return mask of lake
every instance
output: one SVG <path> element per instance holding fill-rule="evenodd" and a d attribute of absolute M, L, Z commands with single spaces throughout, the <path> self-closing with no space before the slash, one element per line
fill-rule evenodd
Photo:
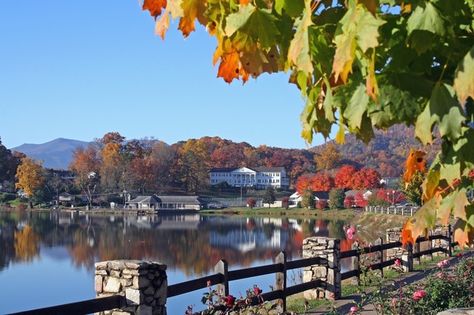
<path fill-rule="evenodd" d="M 349 250 L 352 241 L 344 240 L 345 234 L 343 228 L 347 222 L 306 219 L 273 218 L 224 216 L 202 216 L 198 214 L 153 216 L 121 216 L 47 212 L 0 212 L 0 313 L 5 313 L 72 302 L 94 298 L 94 262 L 115 259 L 139 259 L 154 260 L 167 264 L 168 283 L 172 284 L 213 273 L 214 265 L 221 259 L 228 260 L 229 270 L 269 263 L 282 250 L 286 251 L 289 260 L 301 258 L 303 238 L 311 236 L 327 236 L 343 239 L 341 247 Z M 167 305 L 169 315 L 183 314 L 187 305 L 194 305 L 195 310 L 203 309 L 200 299 L 206 288 L 181 296 L 170 298 Z M 245 295 L 245 290 L 257 284 L 266 292 L 273 283 L 275 275 L 230 282 L 231 294 L 236 296 Z M 289 282 L 298 282 L 302 275 L 297 272 L 288 275 Z"/>

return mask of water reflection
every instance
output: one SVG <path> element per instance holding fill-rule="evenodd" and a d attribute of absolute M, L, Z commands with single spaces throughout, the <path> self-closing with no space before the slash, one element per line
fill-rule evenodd
<path fill-rule="evenodd" d="M 196 215 L 150 216 L 107 216 L 80 214 L 75 212 L 67 213 L 53 213 L 15 212 L 0 214 L 0 270 L 18 262 L 31 262 L 42 255 L 41 251 L 58 247 L 63 248 L 62 260 L 65 251 L 75 266 L 92 269 L 95 261 L 114 259 L 148 259 L 157 260 L 167 264 L 171 270 L 178 270 L 189 276 L 209 273 L 218 260 L 224 258 L 232 265 L 248 266 L 257 261 L 272 259 L 281 250 L 286 250 L 290 259 L 300 257 L 302 240 L 306 237 L 314 235 L 344 238 L 343 221 L 305 220 L 270 218 L 204 217 Z"/>

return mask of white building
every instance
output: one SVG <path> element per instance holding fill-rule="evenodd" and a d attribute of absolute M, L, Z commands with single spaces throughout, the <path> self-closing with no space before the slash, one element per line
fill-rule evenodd
<path fill-rule="evenodd" d="M 279 188 L 288 188 L 289 182 L 285 169 L 282 167 L 262 167 L 252 168 L 243 167 L 239 168 L 215 168 L 210 171 L 210 185 L 216 185 L 225 182 L 233 187 L 254 187 L 258 189 L 264 189 L 268 187 Z"/>

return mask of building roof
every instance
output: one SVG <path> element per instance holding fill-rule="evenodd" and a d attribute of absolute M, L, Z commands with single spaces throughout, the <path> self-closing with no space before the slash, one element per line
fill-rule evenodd
<path fill-rule="evenodd" d="M 138 196 L 135 198 L 127 202 L 127 204 L 134 203 L 159 203 L 159 202 L 155 196 L 153 195 L 149 196 Z"/>
<path fill-rule="evenodd" d="M 201 203 L 198 196 L 156 196 L 160 201 L 162 203 L 181 203 L 189 205 L 200 205 Z"/>
<path fill-rule="evenodd" d="M 284 172 L 285 170 L 285 168 L 283 167 L 255 167 L 253 169 L 259 172 Z"/>
<path fill-rule="evenodd" d="M 209 171 L 212 172 L 231 172 L 237 169 L 239 169 L 235 167 L 233 168 L 213 168 Z"/>

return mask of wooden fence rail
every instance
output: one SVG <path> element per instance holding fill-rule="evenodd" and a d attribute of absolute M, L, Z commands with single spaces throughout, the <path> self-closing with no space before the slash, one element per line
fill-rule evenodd
<path fill-rule="evenodd" d="M 285 253 L 281 252 L 275 259 L 275 263 L 266 265 L 229 271 L 227 262 L 223 260 L 219 261 L 215 267 L 215 273 L 204 277 L 167 286 L 167 298 L 173 297 L 208 287 L 209 283 L 217 286 L 222 294 L 229 295 L 229 282 L 270 274 L 276 274 L 276 284 L 273 291 L 262 293 L 263 300 L 271 300 L 282 299 L 283 311 L 286 311 L 286 297 L 322 286 L 333 293 L 334 285 L 320 279 L 309 281 L 291 286 L 287 286 L 287 271 L 289 270 L 313 266 L 323 266 L 329 269 L 333 269 L 332 262 L 323 257 L 314 257 L 288 261 Z M 383 273 L 383 269 L 395 264 L 397 258 L 391 258 L 384 260 L 384 251 L 403 247 L 400 241 L 385 243 L 380 238 L 380 244 L 350 250 L 337 253 L 338 259 L 351 258 L 357 258 L 353 269 L 340 273 L 340 280 L 361 276 L 360 256 L 373 253 L 380 253 L 380 261 L 371 264 L 367 267 L 373 270 L 379 270 Z M 60 313 L 71 314 L 85 314 L 118 308 L 124 304 L 125 297 L 118 295 L 95 299 L 18 313 L 15 315 L 48 314 Z M 424 242 L 431 242 L 428 250 L 413 252 L 414 246 L 408 244 L 407 249 L 409 259 L 417 258 L 439 252 L 451 256 L 452 248 L 458 244 L 452 241 L 452 232 L 449 226 L 447 235 L 431 235 L 427 237 L 421 237 L 416 240 L 415 245 Z M 445 240 L 448 248 L 443 248 L 441 244 L 437 247 L 431 246 L 434 240 Z M 409 266 L 413 262 L 402 261 L 403 265 Z M 257 303 L 258 298 L 252 302 Z"/>

